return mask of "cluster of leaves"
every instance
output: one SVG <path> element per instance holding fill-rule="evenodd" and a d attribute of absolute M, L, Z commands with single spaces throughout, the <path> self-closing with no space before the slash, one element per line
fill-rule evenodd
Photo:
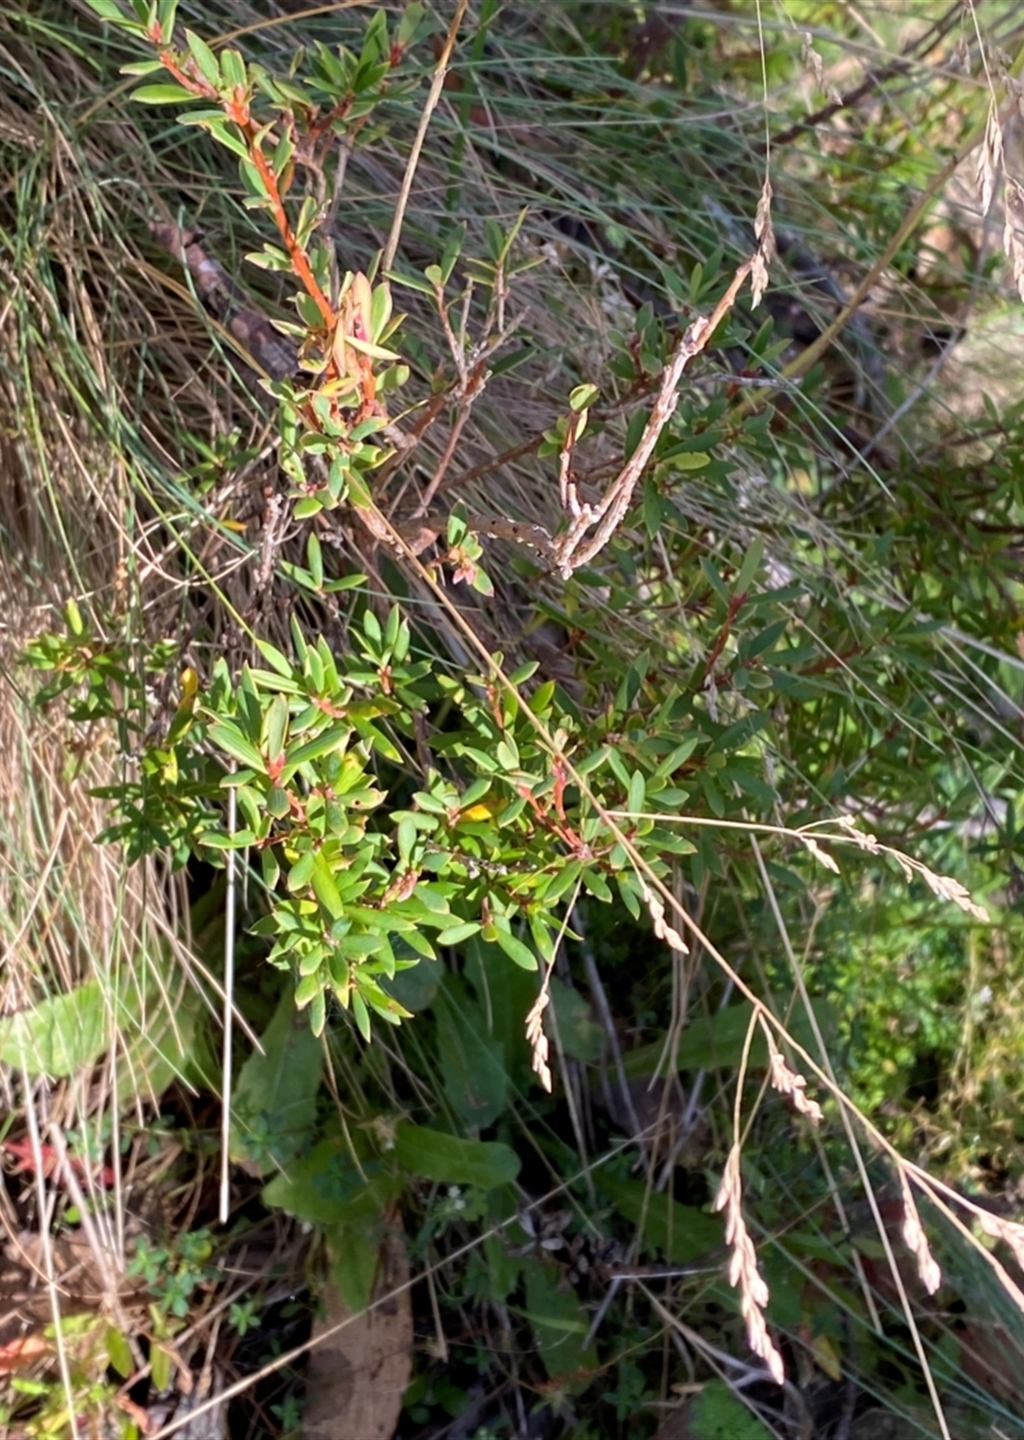
<path fill-rule="evenodd" d="M 392 75 L 423 22 L 423 6 L 406 6 L 394 36 L 389 36 L 385 12 L 378 12 L 368 27 L 360 55 L 319 46 L 309 61 L 307 76 L 272 77 L 263 66 L 247 63 L 239 51 L 226 47 L 216 54 L 198 34 L 187 29 L 184 48 L 175 47 L 177 0 L 134 0 L 132 19 L 112 0 L 89 0 L 97 14 L 123 32 L 149 43 L 157 57 L 124 67 L 133 76 L 169 75 L 172 80 L 138 86 L 133 97 L 148 104 L 205 103 L 178 117 L 181 124 L 198 126 L 237 158 L 248 209 L 270 215 L 280 239 L 248 257 L 254 264 L 301 282 L 294 299 L 299 320 L 282 328 L 297 340 L 299 377 L 270 385 L 280 403 L 281 465 L 293 483 L 297 517 L 308 517 L 342 502 L 352 490 L 355 503 L 370 503 L 365 478 L 387 458 L 388 450 L 370 441 L 386 427 L 385 397 L 408 379 L 408 369 L 387 345 L 400 320 L 392 315 L 389 286 L 372 284 L 361 271 L 338 277 L 333 247 L 318 236 L 325 218 L 333 175 L 341 154 L 374 138 L 372 119 L 381 101 L 417 84 L 415 77 L 398 84 Z M 316 179 L 294 212 L 287 202 L 298 166 Z"/>
<path fill-rule="evenodd" d="M 135 1368 L 130 1346 L 121 1331 L 96 1314 L 85 1313 L 61 1319 L 60 1342 L 65 1360 L 65 1376 L 57 1379 L 16 1374 L 11 1377 L 9 1397 L 0 1399 L 0 1424 L 8 1431 L 38 1440 L 47 1440 L 72 1431 L 82 1416 L 114 1411 L 119 1380 L 126 1380 Z M 57 1326 L 47 1325 L 40 1338 L 46 1349 L 57 1344 Z M 131 1430 L 126 1418 L 118 1431 L 127 1436 Z"/>
<path fill-rule="evenodd" d="M 124 680 L 117 715 L 131 746 L 136 775 L 102 790 L 115 812 L 104 839 L 124 842 L 130 854 L 167 849 L 180 860 L 246 850 L 258 858 L 269 911 L 254 930 L 273 939 L 269 962 L 297 976 L 296 1000 L 321 1032 L 330 995 L 351 1011 L 367 1037 L 371 1011 L 394 1023 L 407 1013 L 379 982 L 478 934 L 527 970 L 553 961 L 559 929 L 558 909 L 582 893 L 608 903 L 615 895 L 639 919 L 645 890 L 629 851 L 637 851 L 657 874 L 666 874 L 671 857 L 693 854 L 696 876 L 717 865 L 712 848 L 681 835 L 676 819 L 695 796 L 724 816 L 729 796 L 770 797 L 759 771 L 757 737 L 765 711 L 731 723 L 712 719 L 691 693 L 648 686 L 649 659 L 638 658 L 601 714 L 588 722 L 559 702 L 554 682 L 546 681 L 521 698 L 537 666 L 531 661 L 501 683 L 492 675 L 457 679 L 424 658 L 412 660 L 410 625 L 394 606 L 383 625 L 369 606 L 349 626 L 350 649 L 336 658 L 322 636 L 312 645 L 293 621 L 294 663 L 268 641 L 255 642 L 268 668 L 245 668 L 236 683 L 219 660 L 206 690 L 191 671 L 165 727 L 145 720 L 143 684 L 158 662 L 135 672 L 113 651 L 101 666 L 76 610 L 67 635 L 38 641 L 27 657 L 67 693 L 77 687 L 69 713 L 77 721 L 113 705 L 108 676 L 116 669 Z M 760 674 L 779 636 L 778 627 L 756 629 L 764 600 L 747 607 L 758 638 L 741 647 L 740 659 Z M 735 619 L 759 563 L 756 551 L 739 570 L 732 593 L 717 579 L 723 607 Z M 407 750 L 418 743 L 430 755 L 418 789 Z M 225 790 L 233 793 L 240 823 L 225 826 Z"/>

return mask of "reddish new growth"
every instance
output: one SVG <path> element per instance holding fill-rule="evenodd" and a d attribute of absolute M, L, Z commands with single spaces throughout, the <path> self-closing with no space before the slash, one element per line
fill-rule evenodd
<path fill-rule="evenodd" d="M 268 127 L 259 125 L 251 113 L 250 87 L 236 85 L 224 93 L 202 75 L 192 56 L 181 56 L 167 46 L 158 26 L 149 36 L 158 46 L 159 58 L 170 75 L 195 98 L 215 102 L 240 133 L 267 200 L 267 206 L 290 261 L 293 272 L 315 304 L 321 319 L 323 349 L 327 360 L 322 379 L 325 386 L 344 378 L 354 381 L 362 402 L 354 422 L 382 413 L 375 396 L 376 379 L 368 356 L 346 352 L 345 335 L 367 343 L 371 339 L 358 305 L 361 296 L 343 298 L 341 310 L 337 315 L 316 277 L 306 247 L 298 241 L 282 199 L 291 179 L 289 166 L 279 178 L 263 147 Z M 309 134 L 304 138 L 312 144 L 343 115 L 347 102 L 341 102 L 324 117 L 308 116 Z M 288 115 L 283 122 L 294 131 L 296 117 Z M 312 411 L 306 417 L 317 429 Z"/>
<path fill-rule="evenodd" d="M 0 1149 L 18 1161 L 12 1173 L 36 1173 L 37 1155 L 29 1138 L 19 1140 L 0 1141 Z M 105 1188 L 112 1188 L 115 1182 L 114 1170 L 106 1165 L 90 1165 L 80 1157 L 68 1155 L 68 1163 L 81 1179 L 86 1180 L 91 1176 Z M 54 1147 L 48 1144 L 41 1144 L 38 1148 L 38 1155 L 42 1162 L 41 1169 L 45 1178 L 52 1178 L 60 1167 L 60 1157 Z"/>
<path fill-rule="evenodd" d="M 552 762 L 553 788 L 551 794 L 551 804 L 546 803 L 545 797 L 536 797 L 531 792 L 531 787 L 524 783 L 517 787 L 519 795 L 528 802 L 538 822 L 551 833 L 558 837 L 576 859 L 587 862 L 595 857 L 590 845 L 578 833 L 567 817 L 564 807 L 564 796 L 568 781 L 563 761 L 557 755 Z"/>

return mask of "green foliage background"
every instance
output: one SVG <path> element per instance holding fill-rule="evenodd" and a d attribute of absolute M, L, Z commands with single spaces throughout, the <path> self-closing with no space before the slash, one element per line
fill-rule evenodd
<path fill-rule="evenodd" d="M 81 1128 L 127 1156 L 148 1115 L 176 1113 L 180 1085 L 216 1095 L 216 989 L 224 974 L 225 859 L 244 873 L 234 996 L 252 1035 L 235 1074 L 230 1154 L 272 1211 L 317 1227 L 317 1262 L 353 1309 L 369 1301 L 388 1216 L 401 1215 L 412 1258 L 445 1274 L 440 1314 L 477 1336 L 450 1376 L 424 1362 L 407 1399 L 410 1424 L 456 1411 L 497 1354 L 573 1435 L 653 1428 L 672 1377 L 664 1300 L 641 1288 L 592 1334 L 600 1290 L 573 1269 L 586 1247 L 690 1269 L 668 1297 L 704 1389 L 693 1433 L 760 1425 L 716 1380 L 722 1356 L 748 1355 L 710 1201 L 743 1115 L 745 1203 L 772 1292 L 767 1314 L 818 1424 L 831 1426 L 844 1379 L 914 1433 L 941 1433 L 921 1375 L 930 1368 L 955 1434 L 1015 1433 L 1015 1396 L 972 1373 L 949 1317 L 923 1308 L 917 1352 L 890 1288 L 864 1265 L 881 1244 L 857 1207 L 892 1194 L 892 1156 L 858 1170 L 831 1101 L 821 1142 L 762 1083 L 768 1051 L 747 1041 L 751 990 L 820 1068 L 809 1087 L 831 1072 L 871 1123 L 972 1196 L 1013 1206 L 1020 1174 L 1018 920 L 1020 403 L 1009 386 L 972 407 L 970 374 L 945 384 L 960 327 L 1017 311 L 1009 268 L 955 188 L 982 145 L 989 103 L 1010 104 L 1022 38 L 1009 7 L 981 7 L 976 31 L 953 15 L 879 15 L 870 37 L 839 7 L 714 8 L 684 17 L 612 3 L 471 10 L 416 166 L 388 295 L 378 265 L 450 14 L 250 14 L 236 6 L 124 8 L 107 0 L 3 15 L 0 252 L 12 280 L 4 316 L 4 568 L 9 761 L 5 808 L 7 982 L 0 1059 L 59 1086 L 107 1069 L 117 1094 L 78 1088 Z M 519 535 L 559 529 L 559 456 L 597 498 L 639 442 L 661 371 L 686 323 L 712 310 L 753 241 L 767 158 L 780 254 L 758 311 L 744 298 L 691 369 L 622 527 L 594 562 L 563 581 Z M 268 123 L 338 103 L 336 139 L 297 165 L 291 223 L 317 283 L 302 295 L 251 147 L 264 145 L 283 184 L 288 147 L 205 111 L 149 73 L 156 24 L 208 86 L 257 84 Z M 151 224 L 187 226 L 308 359 L 305 373 L 265 383 L 179 260 L 153 243 Z M 980 1326 L 1020 1333 L 999 1283 L 931 1208 L 928 1229 Z M 433 480 L 440 520 L 428 569 L 378 543 L 375 515 L 401 526 Z M 681 1077 L 686 1133 L 648 1148 L 635 1136 L 644 1080 Z M 536 1087 L 523 1026 L 547 964 L 558 967 L 548 1029 L 556 1094 Z M 329 296 L 371 348 L 326 351 L 317 294 Z M 419 442 L 406 456 L 367 397 L 370 373 L 390 417 Z M 88 874 L 62 840 L 76 829 L 101 838 Z M 546 1235 L 538 1217 L 561 1205 L 571 1217 Z M 655 880 L 679 907 L 660 921 Z"/>

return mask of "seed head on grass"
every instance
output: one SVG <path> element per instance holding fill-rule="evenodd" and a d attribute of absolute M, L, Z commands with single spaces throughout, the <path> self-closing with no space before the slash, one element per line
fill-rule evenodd
<path fill-rule="evenodd" d="M 739 1289 L 741 1313 L 745 1322 L 749 1347 L 763 1360 L 776 1383 L 783 1384 L 785 1379 L 783 1360 L 779 1351 L 769 1334 L 763 1313 L 769 1298 L 769 1290 L 758 1268 L 755 1248 L 742 1214 L 742 1189 L 740 1171 L 741 1144 L 737 1143 L 731 1148 L 713 1209 L 726 1212 L 726 1243 L 733 1248 L 728 1274 L 730 1284 Z"/>
<path fill-rule="evenodd" d="M 901 1168 L 899 1175 L 904 1215 L 902 1231 L 904 1242 L 916 1260 L 920 1279 L 928 1295 L 935 1294 L 942 1282 L 941 1270 L 932 1253 L 922 1225 L 918 1209 L 905 1174 Z"/>
<path fill-rule="evenodd" d="M 797 1111 L 806 1116 L 816 1127 L 824 1117 L 821 1106 L 806 1094 L 806 1078 L 792 1069 L 779 1049 L 768 1025 L 761 1016 L 761 1023 L 768 1047 L 770 1084 L 780 1093 L 789 1097 Z"/>

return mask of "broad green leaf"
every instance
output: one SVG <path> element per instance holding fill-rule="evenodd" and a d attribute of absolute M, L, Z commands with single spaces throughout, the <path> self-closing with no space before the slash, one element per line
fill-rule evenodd
<path fill-rule="evenodd" d="M 551 1001 L 557 1028 L 558 1040 L 566 1056 L 589 1063 L 596 1063 L 603 1053 L 606 1039 L 603 1029 L 592 1017 L 589 1004 L 581 994 L 553 975 L 549 983 Z"/>
<path fill-rule="evenodd" d="M 249 1160 L 263 1173 L 285 1165 L 308 1145 L 314 1124 L 323 1063 L 323 1045 L 313 1036 L 306 1018 L 297 1012 L 292 994 L 286 991 L 260 1041 L 263 1053 L 255 1049 L 243 1065 L 234 1087 L 230 1149 L 233 1160 Z"/>
<path fill-rule="evenodd" d="M 33 1007 L 0 1019 L 0 1062 L 15 1068 L 25 1068 L 31 1076 L 46 1075 L 56 1078 L 65 1078 L 96 1062 L 109 1046 L 111 1020 L 99 980 L 91 980 L 67 993 L 46 998 Z"/>
<path fill-rule="evenodd" d="M 406 1172 L 440 1183 L 472 1186 L 482 1189 L 490 1189 L 514 1180 L 519 1173 L 520 1163 L 514 1151 L 500 1142 L 484 1142 L 460 1137 L 404 1122 L 397 1127 L 395 1153 L 400 1165 Z"/>
<path fill-rule="evenodd" d="M 291 1161 L 286 1173 L 275 1176 L 263 1188 L 262 1199 L 267 1206 L 280 1208 L 299 1219 L 325 1227 L 359 1224 L 380 1214 L 384 1207 L 398 1192 L 399 1183 L 396 1175 L 378 1161 L 353 1155 L 350 1141 L 338 1134 L 319 1141 L 307 1156 Z"/>
<path fill-rule="evenodd" d="M 117 1052 L 117 1092 L 122 1104 L 137 1096 L 151 1102 L 162 1095 L 175 1080 L 215 1091 L 219 1084 L 219 1064 L 212 1053 L 206 1031 L 207 1005 L 201 994 L 169 972 L 164 983 L 154 975 L 150 981 L 148 994 L 144 1003 L 133 985 L 119 1013 L 120 1041 Z"/>
<path fill-rule="evenodd" d="M 28 1069 L 29 1074 L 66 1078 L 96 1063 L 108 1049 L 116 1032 L 119 1042 L 117 1054 L 118 1093 L 124 1102 L 138 1095 L 150 1100 L 160 1095 L 175 1078 L 212 1085 L 215 1071 L 199 1033 L 199 1020 L 205 1008 L 201 997 L 184 983 L 158 955 L 125 975 L 118 990 L 106 989 L 95 978 L 65 994 L 44 999 L 36 1007 L 0 1019 L 0 1063 Z"/>
<path fill-rule="evenodd" d="M 509 1097 L 508 1076 L 505 1069 L 503 1044 L 488 1033 L 485 1013 L 480 1006 L 470 999 L 464 987 L 453 977 L 449 976 L 434 1003 L 440 1053 L 440 1071 L 447 1099 L 459 1115 L 469 1124 L 485 1127 L 493 1123 L 507 1106 Z"/>
<path fill-rule="evenodd" d="M 733 1392 L 727 1383 L 718 1379 L 712 1379 L 701 1387 L 700 1392 L 688 1401 L 680 1414 L 685 1417 L 684 1426 L 680 1431 L 695 1440 L 771 1440 L 772 1433 Z"/>
<path fill-rule="evenodd" d="M 680 1069 L 694 1070 L 708 1068 L 735 1069 L 739 1064 L 749 1024 L 750 1008 L 746 1001 L 728 1007 L 712 1016 L 699 1016 L 683 1031 L 678 1048 L 678 1062 Z M 644 1076 L 652 1073 L 664 1048 L 659 1041 L 626 1053 L 624 1060 L 627 1076 Z M 788 1023 L 788 1029 L 797 1043 L 810 1050 L 816 1043 L 810 1021 L 803 1011 L 797 1011 Z M 820 999 L 813 1003 L 820 1028 L 827 1038 L 835 1033 L 835 1021 L 832 1008 L 827 1001 Z M 763 1068 L 768 1062 L 766 1043 L 759 1026 L 750 1049 L 749 1063 L 755 1068 Z"/>
<path fill-rule="evenodd" d="M 526 1312 L 534 1337 L 537 1352 L 552 1380 L 560 1380 L 568 1390 L 585 1388 L 590 1382 L 589 1372 L 596 1370 L 598 1362 L 595 1347 L 584 1348 L 591 1321 L 574 1290 L 563 1285 L 561 1268 L 532 1254 L 524 1262 Z"/>
<path fill-rule="evenodd" d="M 501 1046 L 505 1071 L 511 1083 L 522 1090 L 531 1084 L 531 1051 L 525 1036 L 525 1019 L 537 995 L 536 979 L 521 967 L 509 964 L 504 953 L 496 944 L 488 943 L 478 936 L 473 938 L 466 947 L 466 977 L 474 990 L 478 1004 L 477 1013 L 483 1015 L 488 1035 Z"/>
<path fill-rule="evenodd" d="M 380 1279 L 380 1247 L 386 1235 L 384 1215 L 378 1214 L 356 1215 L 347 1223 L 339 1223 L 326 1229 L 325 1235 L 330 1263 L 331 1278 L 345 1306 L 351 1314 L 358 1314 L 365 1309 L 373 1297 L 374 1284 Z"/>
<path fill-rule="evenodd" d="M 647 1250 L 656 1249 L 670 1264 L 687 1264 L 714 1251 L 724 1242 L 724 1221 L 719 1217 L 709 1215 L 695 1207 L 683 1205 L 663 1193 L 651 1193 L 643 1181 L 621 1178 L 606 1171 L 601 1174 L 600 1187 L 610 1198 L 616 1210 L 635 1227 L 643 1224 L 642 1244 Z"/>

